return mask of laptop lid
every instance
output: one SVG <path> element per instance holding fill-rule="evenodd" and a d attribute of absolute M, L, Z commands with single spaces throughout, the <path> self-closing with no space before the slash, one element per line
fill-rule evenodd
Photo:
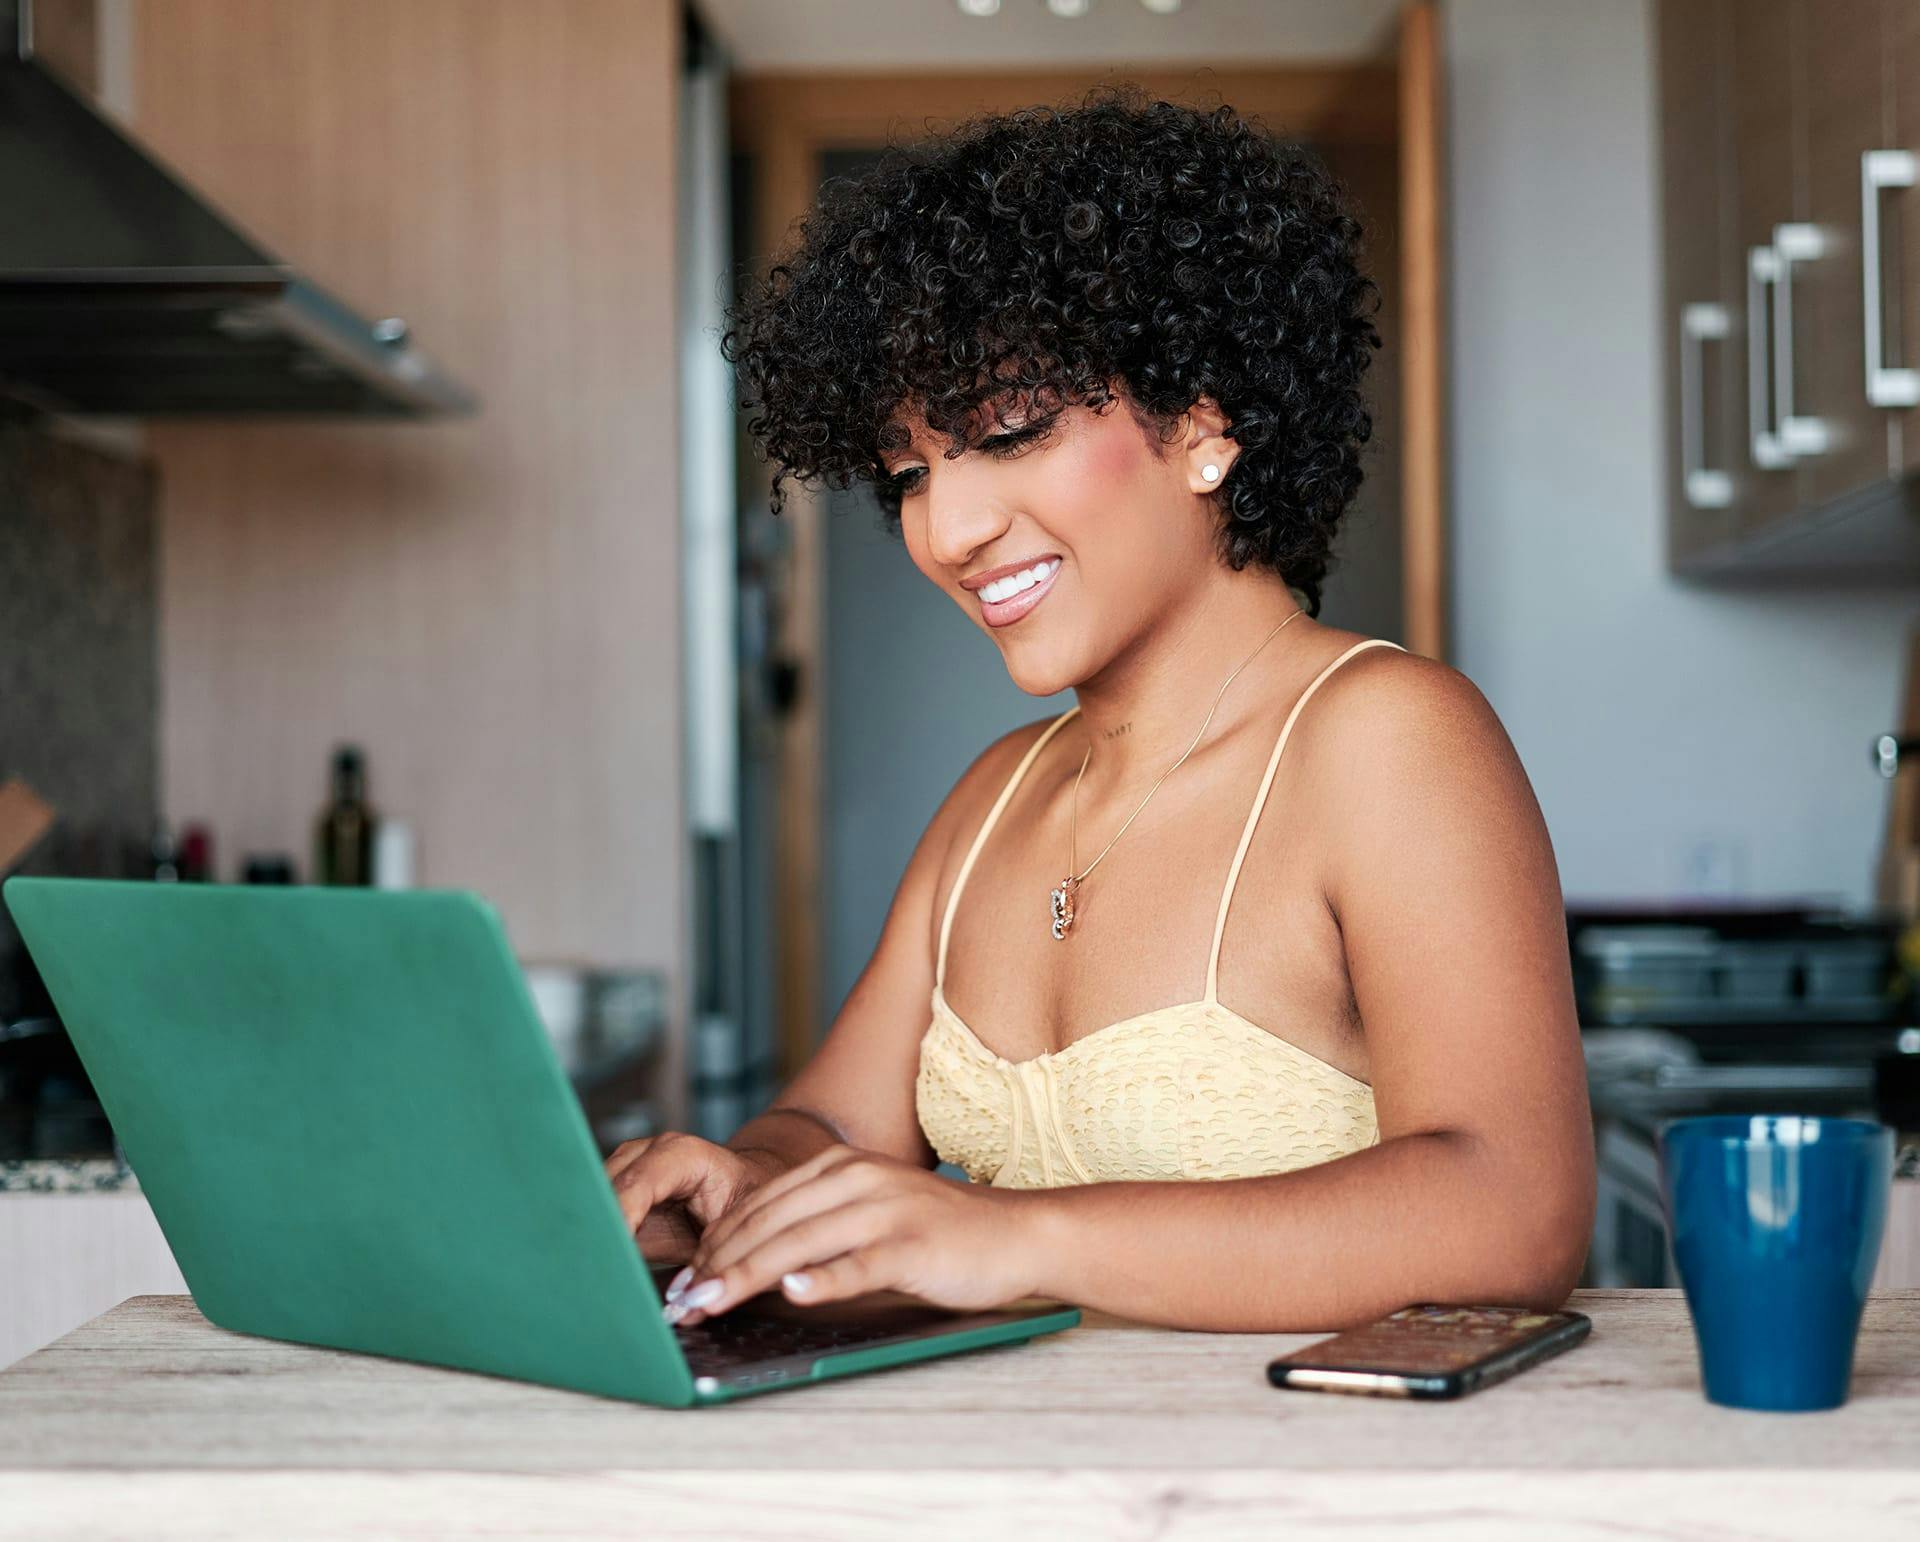
<path fill-rule="evenodd" d="M 211 1322 L 235 1331 L 505 1375 L 620 1398 L 679 1406 L 695 1401 L 691 1379 L 577 1101 L 536 1014 L 496 911 L 467 892 L 217 886 L 14 877 L 3 893 L 201 1311 Z"/>

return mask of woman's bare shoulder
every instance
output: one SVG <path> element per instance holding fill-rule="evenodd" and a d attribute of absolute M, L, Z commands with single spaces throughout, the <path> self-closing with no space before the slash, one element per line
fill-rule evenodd
<path fill-rule="evenodd" d="M 1357 654 L 1325 681 L 1308 711 L 1314 719 L 1301 747 L 1319 824 L 1342 846 L 1372 848 L 1384 840 L 1411 854 L 1414 846 L 1436 842 L 1451 848 L 1478 845 L 1484 850 L 1546 847 L 1546 833 L 1538 802 L 1514 744 L 1493 706 L 1469 676 L 1440 660 L 1381 647 Z"/>
<path fill-rule="evenodd" d="M 1444 757 L 1456 767 L 1465 761 L 1501 760 L 1513 754 L 1512 744 L 1492 705 L 1469 676 L 1445 662 L 1398 648 L 1372 648 L 1357 653 L 1324 681 L 1312 707 L 1317 721 L 1308 739 L 1315 752 L 1353 767 L 1360 753 L 1369 751 L 1371 760 Z"/>

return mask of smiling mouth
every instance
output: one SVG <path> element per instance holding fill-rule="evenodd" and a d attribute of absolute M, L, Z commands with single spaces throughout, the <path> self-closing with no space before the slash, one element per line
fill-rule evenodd
<path fill-rule="evenodd" d="M 976 591 L 982 616 L 989 627 L 998 628 L 1010 625 L 1025 617 L 1044 599 L 1059 575 L 1062 565 L 1058 557 L 1051 559 L 1050 570 L 1045 576 L 1027 588 L 1001 601 L 991 601 Z"/>

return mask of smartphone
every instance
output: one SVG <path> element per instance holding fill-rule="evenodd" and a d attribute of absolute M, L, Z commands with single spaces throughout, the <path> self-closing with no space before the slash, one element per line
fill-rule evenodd
<path fill-rule="evenodd" d="M 1275 1387 L 1421 1399 L 1453 1399 L 1505 1379 L 1530 1366 L 1573 1347 L 1589 1334 L 1592 1319 L 1573 1311 L 1537 1312 L 1521 1308 L 1418 1305 L 1401 1309 L 1368 1326 L 1347 1331 L 1270 1362 L 1267 1376 Z"/>

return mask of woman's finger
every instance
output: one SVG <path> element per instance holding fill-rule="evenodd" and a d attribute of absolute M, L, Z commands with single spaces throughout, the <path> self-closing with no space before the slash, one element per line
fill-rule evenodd
<path fill-rule="evenodd" d="M 655 1207 L 673 1200 L 684 1201 L 697 1220 L 706 1221 L 701 1212 L 712 1200 L 708 1191 L 715 1177 L 716 1148 L 693 1138 L 670 1140 L 661 1137 L 611 1180 L 614 1192 L 630 1230 L 637 1230 Z"/>
<path fill-rule="evenodd" d="M 669 1202 L 652 1210 L 634 1235 L 642 1258 L 652 1267 L 685 1265 L 698 1241 L 699 1229 L 690 1219 L 683 1205 Z"/>
<path fill-rule="evenodd" d="M 690 1259 L 693 1283 L 714 1276 L 772 1236 L 815 1215 L 840 1208 L 866 1192 L 852 1171 L 843 1166 L 818 1175 L 813 1181 L 794 1187 L 773 1202 L 757 1207 L 750 1218 L 729 1217 L 702 1236 Z"/>
<path fill-rule="evenodd" d="M 604 1166 L 609 1178 L 614 1178 L 642 1156 L 653 1143 L 654 1137 L 644 1137 L 622 1143 L 606 1158 Z"/>
<path fill-rule="evenodd" d="M 860 1201 L 811 1216 L 775 1234 L 716 1273 L 707 1274 L 666 1310 L 671 1320 L 684 1320 L 674 1314 L 700 1311 L 712 1316 L 774 1285 L 787 1273 L 798 1272 L 879 1240 L 887 1221 L 887 1207 L 874 1201 Z"/>
<path fill-rule="evenodd" d="M 825 1167 L 810 1178 L 786 1186 L 780 1193 L 769 1196 L 756 1193 L 704 1232 L 690 1261 L 696 1280 L 718 1272 L 760 1242 L 810 1215 L 836 1208 L 873 1189 L 871 1170 L 861 1163 L 844 1160 Z"/>
<path fill-rule="evenodd" d="M 742 1216 L 794 1189 L 864 1154 L 852 1147 L 835 1143 L 758 1187 L 738 1210 Z"/>
<path fill-rule="evenodd" d="M 772 1179 L 758 1185 L 715 1222 L 712 1240 L 717 1243 L 760 1211 L 844 1165 L 862 1154 L 849 1147 L 834 1145 Z"/>
<path fill-rule="evenodd" d="M 903 1283 L 906 1246 L 898 1243 L 880 1242 L 844 1253 L 838 1257 L 783 1274 L 780 1287 L 785 1298 L 797 1304 L 808 1305 L 847 1299 L 874 1291 L 899 1287 Z"/>

